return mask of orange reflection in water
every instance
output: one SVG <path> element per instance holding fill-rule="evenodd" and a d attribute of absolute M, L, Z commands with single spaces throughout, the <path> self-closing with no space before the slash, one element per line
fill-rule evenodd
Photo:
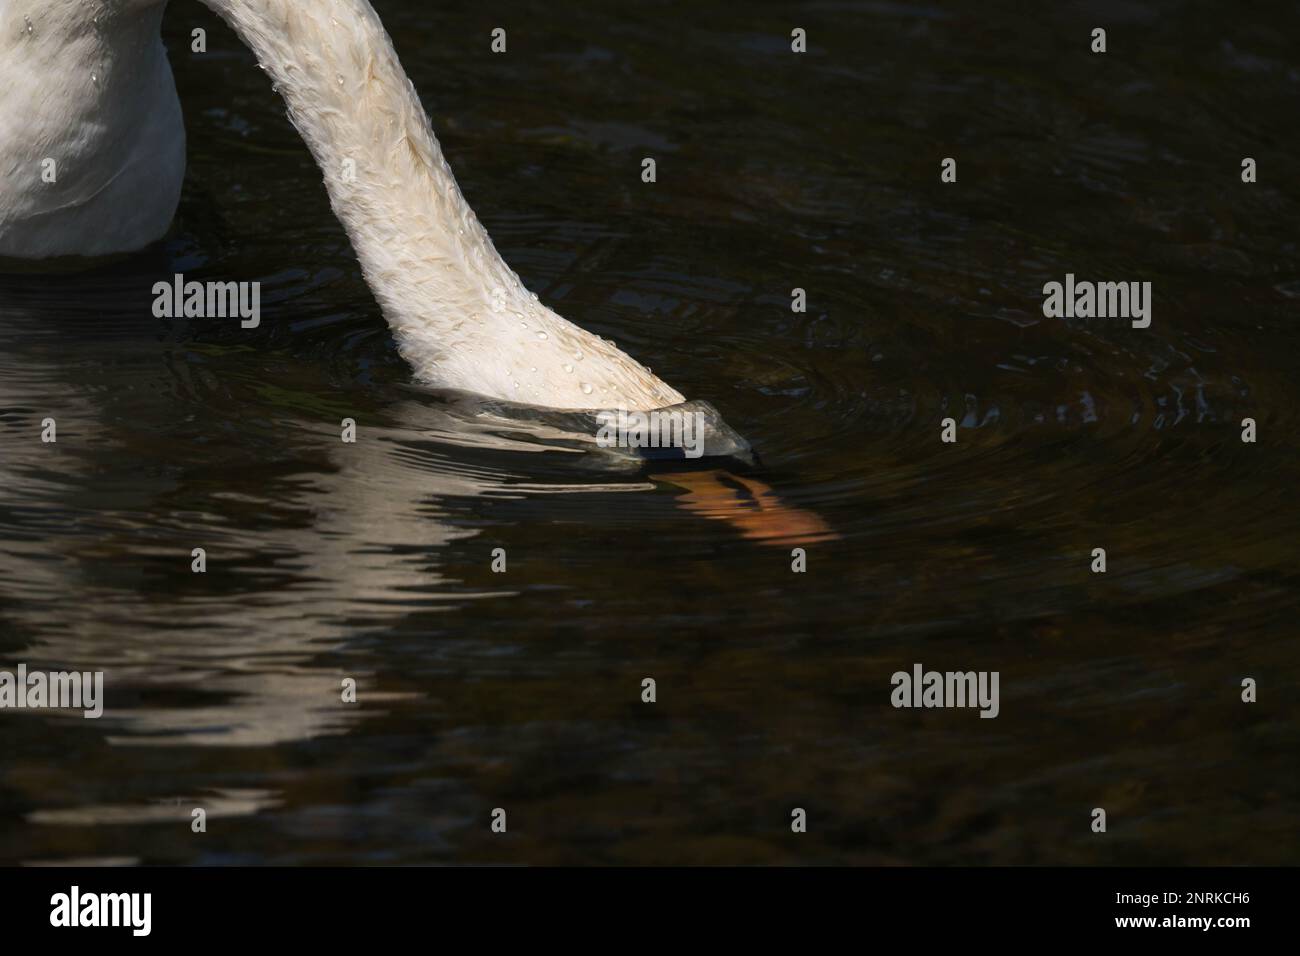
<path fill-rule="evenodd" d="M 689 492 L 677 499 L 680 506 L 691 513 L 730 524 L 745 538 L 774 546 L 798 545 L 833 540 L 840 538 L 818 514 L 783 502 L 771 487 L 755 479 L 738 476 L 722 470 L 650 475 L 651 479 L 683 487 Z"/>

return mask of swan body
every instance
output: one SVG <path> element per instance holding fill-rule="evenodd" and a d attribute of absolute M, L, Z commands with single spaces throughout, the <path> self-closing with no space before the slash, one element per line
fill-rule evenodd
<path fill-rule="evenodd" d="M 93 256 L 135 251 L 158 239 L 169 226 L 179 201 L 185 166 L 185 135 L 181 109 L 160 31 L 164 5 L 150 2 L 86 5 L 57 0 L 0 0 L 0 257 L 35 259 L 72 255 Z"/>
<path fill-rule="evenodd" d="M 461 193 L 419 100 L 369 0 L 202 0 L 230 25 L 255 54 L 286 103 L 289 115 L 323 172 L 327 192 L 403 354 L 422 382 L 515 402 L 561 408 L 650 410 L 684 402 L 682 395 L 612 344 L 576 326 L 540 303 L 501 258 Z M 47 96 L 40 123 L 30 124 L 19 94 L 3 93 L 0 164 L 12 171 L 33 171 L 12 193 L 0 193 L 0 255 L 39 256 L 127 251 L 161 235 L 175 208 L 175 196 L 159 188 L 145 153 L 160 149 L 165 158 L 152 160 L 178 188 L 184 145 L 174 87 L 157 34 L 166 0 L 2 0 L 5 57 L 0 62 L 0 90 L 29 69 L 28 96 Z M 60 196 L 46 193 L 36 172 L 38 153 L 63 149 L 94 164 L 64 162 Z M 149 93 L 141 100 L 128 97 L 126 85 Z M 24 52 L 21 68 L 9 55 L 14 48 Z M 34 31 L 23 39 L 28 18 Z"/>

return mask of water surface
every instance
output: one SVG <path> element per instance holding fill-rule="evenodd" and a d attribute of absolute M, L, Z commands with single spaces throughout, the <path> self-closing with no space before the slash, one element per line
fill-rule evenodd
<path fill-rule="evenodd" d="M 1295 8 L 1204 4 L 841 3 L 708 9 L 677 2 L 572 11 L 539 1 L 495 7 L 376 1 L 470 201 L 508 261 L 549 306 L 641 358 L 689 397 L 709 400 L 760 452 L 763 467 L 746 473 L 611 469 L 568 447 L 458 414 L 443 395 L 413 384 L 327 203 L 320 176 L 250 54 L 197 3 L 173 3 L 165 27 L 188 121 L 190 172 L 173 235 L 149 252 L 72 275 L 4 276 L 0 292 L 0 666 L 106 671 L 106 715 L 0 714 L 0 861 L 15 863 L 1290 863 L 1300 843 L 1297 715 L 1297 302 L 1299 298 Z M 1001 716 L 890 708 L 890 674 L 914 665 L 1001 672 Z M 263 324 L 153 318 L 151 285 L 173 275 L 263 284 Z M 1042 317 L 1042 284 L 1065 277 L 1154 283 L 1153 325 Z M 1109 27 L 1109 54 L 1088 53 L 1093 26 Z M 188 52 L 194 26 L 210 30 L 207 56 Z M 488 52 L 492 27 L 508 29 L 509 54 Z M 788 52 L 794 25 L 809 30 L 809 53 Z M 1088 830 L 1092 807 L 1110 814 L 1104 838 Z M 1240 182 L 1241 157 L 1258 160 L 1259 183 Z M 958 184 L 938 181 L 945 156 L 958 158 Z M 957 445 L 939 442 L 941 419 L 959 421 Z M 343 417 L 359 422 L 358 444 L 338 441 Z M 192 807 L 208 809 L 208 833 L 190 833 Z M 1258 704 L 1239 701 L 1245 676 L 1260 681 Z M 38 441 L 44 417 L 58 419 L 57 445 Z M 640 182 L 642 157 L 657 157 L 658 183 Z M 791 808 L 808 810 L 808 833 L 790 833 Z M 508 834 L 488 831 L 494 807 L 508 810 Z M 192 548 L 208 550 L 207 574 L 190 573 Z M 1107 549 L 1109 572 L 1089 573 L 1094 547 Z M 1240 442 L 1242 418 L 1258 421 L 1259 442 Z M 657 680 L 658 703 L 640 702 L 642 678 Z M 808 550 L 807 573 L 790 572 L 795 545 Z M 338 699 L 346 677 L 358 681 L 358 704 Z M 807 289 L 807 313 L 790 311 L 793 287 Z"/>

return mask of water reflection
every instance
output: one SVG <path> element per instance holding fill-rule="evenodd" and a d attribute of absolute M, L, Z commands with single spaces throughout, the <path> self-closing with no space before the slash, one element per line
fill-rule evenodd
<path fill-rule="evenodd" d="M 820 516 L 810 510 L 794 507 L 781 500 L 772 488 L 756 478 L 737 475 L 725 471 L 712 470 L 700 472 L 669 473 L 658 476 L 660 480 L 686 488 L 689 493 L 678 500 L 685 510 L 715 520 L 723 521 L 734 527 L 746 538 L 766 544 L 781 546 L 805 545 L 832 540 L 839 537 Z"/>
<path fill-rule="evenodd" d="M 784 56 L 782 15 L 707 7 L 592 13 L 577 34 L 543 3 L 516 13 L 539 54 L 494 58 L 488 97 L 481 52 L 447 38 L 479 35 L 475 10 L 389 0 L 380 5 L 470 199 L 508 260 L 547 303 L 650 363 L 687 396 L 709 400 L 757 447 L 764 467 L 629 468 L 546 425 L 481 414 L 410 383 L 328 206 L 316 171 L 259 70 L 196 4 L 168 12 L 175 50 L 202 24 L 225 58 L 175 61 L 190 126 L 190 177 L 175 234 L 161 250 L 85 276 L 30 275 L 0 280 L 0 664 L 107 669 L 108 714 L 102 721 L 29 713 L 0 716 L 0 860 L 176 863 L 617 862 L 1288 863 L 1295 844 L 1297 719 L 1282 703 L 1300 680 L 1294 653 L 1299 401 L 1295 393 L 1298 187 L 1277 172 L 1298 152 L 1285 30 L 1158 3 L 1124 8 L 1143 29 L 1143 56 L 1088 61 L 1076 4 L 1026 18 L 1018 5 L 827 4 L 808 8 L 809 55 Z M 916 663 L 1002 672 L 1001 716 L 972 723 L 890 709 L 888 675 Z M 256 331 L 151 317 L 151 283 L 179 271 L 195 279 L 263 281 L 263 324 Z M 1041 286 L 1066 275 L 1153 281 L 1153 326 L 1043 318 Z M 176 808 L 205 799 L 230 813 L 197 844 Z M 1102 844 L 1075 820 L 1098 804 L 1122 822 Z M 628 176 L 648 148 L 665 158 L 653 191 Z M 511 807 L 512 840 L 495 840 L 484 824 L 492 807 Z M 789 807 L 806 806 L 815 827 L 791 844 Z M 959 156 L 959 184 L 938 183 L 938 157 Z M 1240 677 L 1260 678 L 1260 705 L 1238 703 Z M 1238 181 L 1240 155 L 1260 159 L 1260 183 Z M 60 443 L 40 445 L 39 422 L 57 416 Z M 659 681 L 659 704 L 640 703 L 644 677 Z M 358 444 L 338 440 L 342 418 L 358 420 Z M 189 572 L 193 547 L 208 549 L 207 574 Z M 808 573 L 791 572 L 791 548 L 808 548 Z M 1094 548 L 1108 549 L 1107 574 L 1088 571 Z M 807 289 L 808 313 L 790 311 L 793 286 Z M 340 701 L 343 678 L 358 680 L 358 704 Z M 1258 421 L 1259 442 L 1239 440 L 1244 417 Z M 938 440 L 946 417 L 958 422 L 956 444 Z M 491 572 L 493 549 L 506 550 L 509 572 Z"/>
<path fill-rule="evenodd" d="M 56 328 L 72 339 L 88 328 L 68 315 L 95 302 L 94 320 L 137 342 L 150 341 L 133 306 L 155 260 L 116 264 L 111 278 L 67 276 L 55 296 L 23 298 L 22 292 L 49 288 L 15 279 L 4 314 L 7 450 L 0 475 L 8 492 L 0 560 L 10 603 L 4 618 L 30 641 L 21 648 L 25 661 L 106 671 L 114 702 L 100 724 L 112 746 L 262 746 L 344 732 L 401 696 L 375 690 L 364 672 L 320 665 L 321 658 L 384 630 L 415 611 L 453 612 L 467 602 L 515 595 L 507 581 L 486 591 L 467 586 L 442 557 L 449 546 L 481 535 L 482 524 L 465 502 L 648 492 L 656 487 L 634 455 L 597 453 L 589 434 L 570 432 L 544 419 L 511 418 L 476 403 L 404 387 L 421 399 L 389 397 L 359 423 L 359 442 L 343 443 L 339 424 L 287 414 L 271 422 L 228 420 L 229 439 L 199 433 L 190 426 L 199 409 L 140 407 L 140 392 L 186 392 L 185 399 L 256 411 L 237 391 L 256 388 L 264 401 L 269 383 L 182 379 L 167 340 L 121 358 L 146 378 L 112 366 L 90 370 L 51 339 Z M 728 522 L 747 537 L 816 541 L 829 531 L 816 515 L 785 506 L 759 482 L 718 472 L 673 474 L 669 469 L 658 478 L 689 489 L 680 507 Z M 341 702 L 342 680 L 355 679 L 366 709 Z M 38 421 L 47 416 L 57 419 L 57 443 L 40 443 Z M 207 573 L 188 577 L 192 548 L 206 551 Z M 236 444 L 250 439 L 267 458 L 253 464 Z M 187 442 L 208 465 L 184 465 Z M 737 487 L 762 490 L 746 503 L 731 493 Z M 50 336 L 48 357 L 30 345 Z M 562 463 L 536 468 L 538 458 L 559 458 Z M 214 349 L 199 370 L 224 356 Z"/>

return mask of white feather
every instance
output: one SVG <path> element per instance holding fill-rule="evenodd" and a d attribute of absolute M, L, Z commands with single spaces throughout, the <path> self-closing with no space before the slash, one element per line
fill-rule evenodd
<path fill-rule="evenodd" d="M 682 395 L 610 343 L 569 322 L 534 299 L 497 251 L 465 200 L 378 16 L 367 0 L 202 0 L 230 25 L 254 53 L 287 104 L 289 115 L 321 168 L 333 209 L 344 227 L 401 350 L 420 381 L 512 401 L 562 408 L 652 409 L 683 402 Z M 0 197 L 0 255 L 98 254 L 138 248 L 162 234 L 173 213 L 183 167 L 184 139 L 174 87 L 158 35 L 164 0 L 0 0 L 1 88 L 0 167 L 22 173 Z M 59 193 L 47 192 L 39 181 L 38 156 L 43 152 L 62 156 Z M 40 100 L 36 120 L 20 104 L 26 97 Z M 26 36 L 23 17 L 31 18 L 33 33 Z"/>
<path fill-rule="evenodd" d="M 0 0 L 0 256 L 33 259 L 72 255 L 93 256 L 140 250 L 167 230 L 178 204 L 185 167 L 185 136 L 180 104 L 159 30 L 165 4 L 50 0 Z"/>

